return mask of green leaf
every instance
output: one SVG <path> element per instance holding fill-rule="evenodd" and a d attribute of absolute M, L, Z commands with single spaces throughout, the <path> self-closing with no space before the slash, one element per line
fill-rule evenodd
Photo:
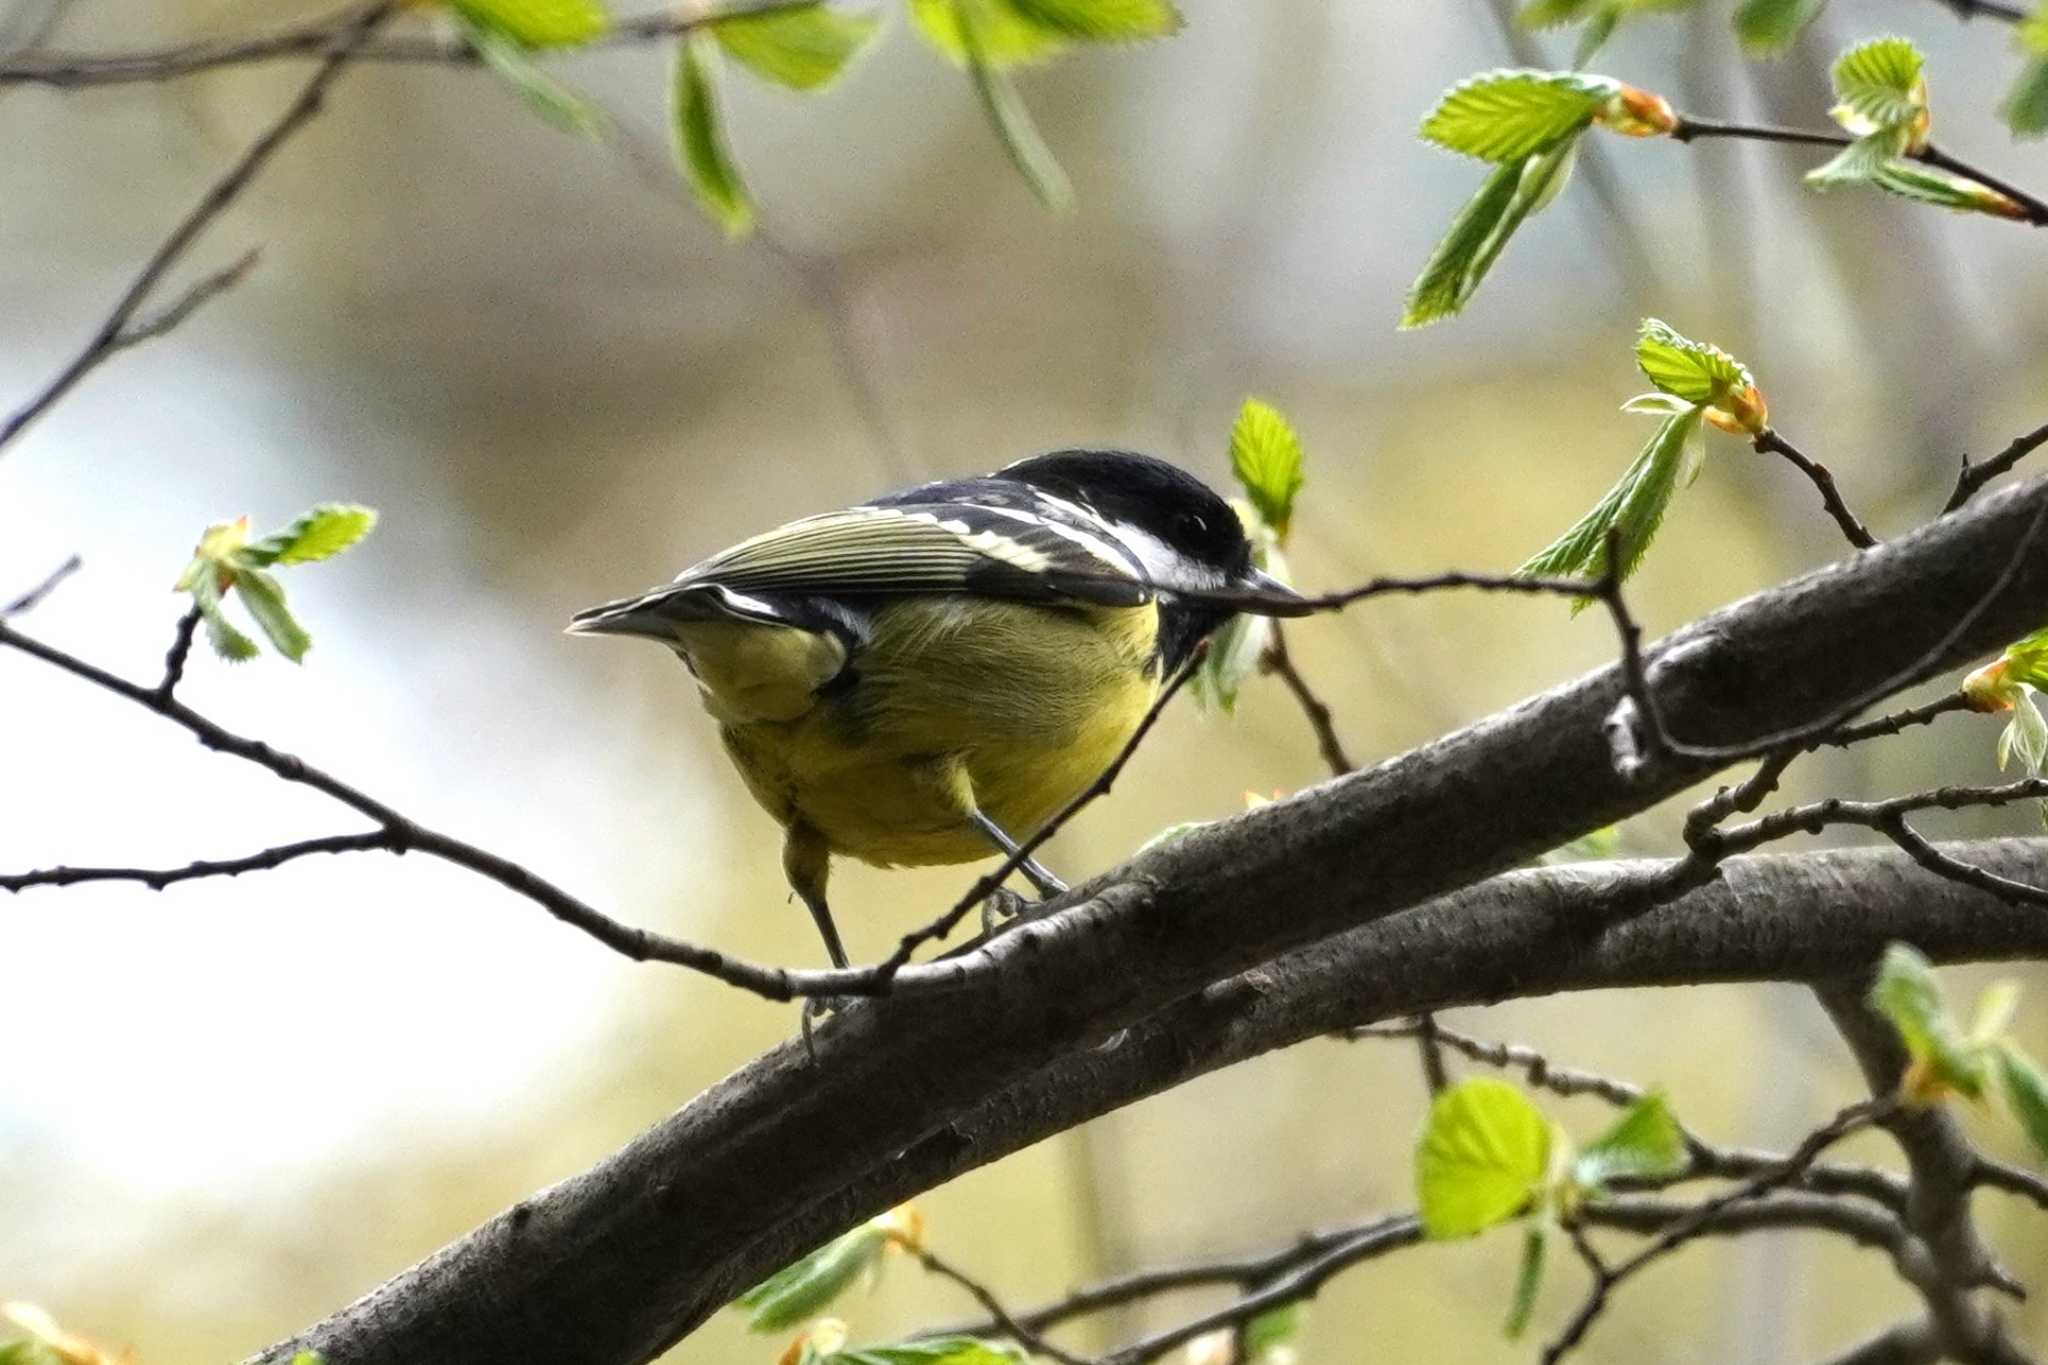
<path fill-rule="evenodd" d="M 1888 36 L 1866 41 L 1844 51 L 1831 68 L 1831 78 L 1839 103 L 1836 118 L 1847 126 L 1853 121 L 1844 114 L 1864 121 L 1873 128 L 1895 128 L 1913 121 L 1927 104 L 1923 76 L 1924 59 L 1913 43 L 1903 37 Z"/>
<path fill-rule="evenodd" d="M 610 21 L 604 8 L 593 0 L 447 0 L 456 14 L 470 25 L 500 34 L 527 48 L 573 46 L 586 43 L 606 30 Z"/>
<path fill-rule="evenodd" d="M 993 1343 L 965 1337 L 940 1337 L 900 1344 L 841 1351 L 818 1358 L 819 1365 L 1021 1365 L 1025 1358 L 1021 1353 Z"/>
<path fill-rule="evenodd" d="M 312 1350 L 301 1350 L 293 1356 L 291 1365 L 325 1365 L 325 1358 L 320 1352 Z"/>
<path fill-rule="evenodd" d="M 1508 1316 L 1503 1326 L 1504 1334 L 1509 1340 L 1518 1340 L 1527 1328 L 1541 1285 L 1546 1256 L 1547 1230 L 1543 1219 L 1531 1219 L 1526 1226 L 1522 1251 Z"/>
<path fill-rule="evenodd" d="M 984 63 L 997 68 L 1045 61 L 1068 49 L 1068 38 L 1025 16 L 1010 0 L 963 0 L 974 7 L 979 48 Z M 915 29 L 927 44 L 960 67 L 972 65 L 962 17 L 962 0 L 910 0 L 910 12 Z"/>
<path fill-rule="evenodd" d="M 2048 688 L 2048 627 L 2044 627 L 2007 646 L 2002 654 L 2008 665 L 2004 675 L 2010 682 Z"/>
<path fill-rule="evenodd" d="M 728 55 L 762 78 L 796 91 L 814 91 L 831 83 L 878 30 L 881 21 L 872 15 L 849 13 L 820 4 L 809 7 L 738 16 L 717 21 L 710 30 Z"/>
<path fill-rule="evenodd" d="M 1881 189 L 1902 197 L 1958 211 L 1987 213 L 2003 217 L 2016 216 L 2016 206 L 2010 198 L 1976 181 L 1908 161 L 1892 159 L 1880 167 L 1871 180 Z"/>
<path fill-rule="evenodd" d="M 1926 958 L 1908 945 L 1894 942 L 1886 949 L 1870 998 L 1872 1006 L 1889 1019 L 1897 1030 L 1913 1064 L 1905 1083 L 1911 1089 L 1930 1081 L 1935 1089 L 1951 1089 L 1974 1099 L 1982 1094 L 1985 1065 L 1979 1050 L 1971 1048 L 1950 1017 Z"/>
<path fill-rule="evenodd" d="M 986 37 L 1002 29 L 988 26 L 989 0 L 952 0 L 959 18 L 959 30 L 967 52 L 967 65 L 979 98 L 1008 155 L 1043 206 L 1057 213 L 1068 211 L 1072 202 L 1072 188 L 1051 150 L 1036 127 L 1014 85 L 993 56 Z"/>
<path fill-rule="evenodd" d="M 1611 38 L 1623 15 L 1622 8 L 1611 6 L 1592 16 L 1584 25 L 1573 52 L 1573 67 L 1582 70 Z"/>
<path fill-rule="evenodd" d="M 1421 124 L 1422 137 L 1450 150 L 1500 164 L 1519 163 L 1588 127 L 1598 107 L 1620 88 L 1618 83 L 1603 77 L 1529 70 L 1502 70 L 1475 76 L 1449 89 Z"/>
<path fill-rule="evenodd" d="M 1572 137 L 1518 165 L 1497 168 L 1459 214 L 1410 289 L 1400 326 L 1406 330 L 1460 313 L 1521 223 L 1553 201 L 1569 178 L 1576 137 Z"/>
<path fill-rule="evenodd" d="M 1582 862 L 1611 860 L 1616 857 L 1620 846 L 1619 826 L 1607 826 L 1573 840 L 1542 855 L 1537 861 L 1542 865 L 1559 865 Z"/>
<path fill-rule="evenodd" d="M 2048 1160 L 2048 1080 L 2031 1058 L 2010 1042 L 1999 1045 L 1993 1052 L 2002 1094 L 2008 1109 L 2021 1125 L 2038 1154 Z"/>
<path fill-rule="evenodd" d="M 1688 1160 L 1682 1131 L 1661 1094 L 1652 1092 L 1630 1106 L 1608 1130 L 1582 1151 L 1573 1164 L 1572 1175 L 1577 1184 L 1588 1190 L 1599 1190 L 1614 1178 L 1649 1177 L 1676 1174 L 1684 1170 Z"/>
<path fill-rule="evenodd" d="M 1641 325 L 1636 351 L 1637 364 L 1646 377 L 1661 391 L 1691 404 L 1717 403 L 1729 393 L 1751 387 L 1754 382 L 1748 369 L 1719 347 L 1686 338 L 1658 319 L 1646 318 Z"/>
<path fill-rule="evenodd" d="M 223 612 L 219 578 L 216 573 L 203 572 L 191 582 L 190 591 L 201 612 L 209 643 L 219 657 L 231 662 L 242 662 L 254 658 L 260 652 L 256 643 L 227 620 Z"/>
<path fill-rule="evenodd" d="M 1826 162 L 1804 173 L 1802 180 L 1808 187 L 1822 192 L 1845 185 L 1874 182 L 1886 166 L 1892 163 L 1902 148 L 1902 138 L 1893 130 L 1880 130 L 1855 140 Z"/>
<path fill-rule="evenodd" d="M 2018 137 L 2037 137 L 2048 133 L 2048 57 L 2033 56 L 2024 63 L 2019 74 L 1998 107 L 2009 128 Z"/>
<path fill-rule="evenodd" d="M 1233 711 L 1238 694 L 1258 669 L 1271 642 L 1274 626 L 1271 618 L 1239 612 L 1228 618 L 1213 636 L 1206 657 L 1189 685 L 1199 706 L 1207 710 Z M 1289 581 L 1289 569 L 1272 533 L 1255 508 L 1233 500 L 1252 543 L 1254 564 L 1284 583 Z"/>
<path fill-rule="evenodd" d="M 2048 763 L 2048 725 L 2030 692 L 2024 690 L 2014 698 L 2012 717 L 1999 738 L 1996 755 L 1999 768 L 2003 772 L 2016 752 L 2030 776 L 2040 776 L 2044 763 Z"/>
<path fill-rule="evenodd" d="M 65 1360 L 49 1345 L 31 1338 L 21 1338 L 16 1340 L 0 1344 L 0 1365 L 66 1365 Z"/>
<path fill-rule="evenodd" d="M 1251 1319 L 1243 1329 L 1245 1357 L 1241 1365 L 1279 1365 L 1280 1355 L 1300 1332 L 1304 1316 L 1303 1305 L 1297 1301 L 1267 1311 Z"/>
<path fill-rule="evenodd" d="M 1598 9 L 1616 9 L 1613 0 L 1530 0 L 1515 12 L 1515 21 L 1523 27 L 1545 29 L 1584 22 Z"/>
<path fill-rule="evenodd" d="M 236 563 L 265 567 L 275 564 L 295 564 L 321 561 L 349 549 L 366 537 L 376 524 L 379 514 L 372 508 L 349 504 L 320 504 L 297 518 L 287 527 L 250 544 L 230 556 Z"/>
<path fill-rule="evenodd" d="M 1664 517 L 1686 469 L 1688 444 L 1701 427 L 1702 409 L 1692 408 L 1667 417 L 1617 482 L 1588 514 L 1550 545 L 1523 563 L 1516 571 L 1524 575 L 1597 578 L 1606 573 L 1609 530 L 1620 531 L 1620 576 L 1625 579 L 1637 569 Z M 1589 599 L 1578 599 L 1573 610 L 1582 609 Z"/>
<path fill-rule="evenodd" d="M 671 109 L 674 151 L 680 168 L 700 207 L 735 241 L 749 234 L 755 221 L 752 200 L 727 145 L 711 66 L 713 38 L 694 31 L 678 41 L 673 72 Z"/>
<path fill-rule="evenodd" d="M 1775 55 L 1785 50 L 1821 11 L 1826 0 L 1745 0 L 1734 16 L 1735 31 L 1742 47 L 1753 56 Z"/>
<path fill-rule="evenodd" d="M 1130 42 L 1166 37 L 1178 32 L 1184 21 L 1171 0 L 1009 0 L 1016 12 L 1042 28 L 1080 41 L 1096 43 Z"/>
<path fill-rule="evenodd" d="M 1996 1042 L 2004 1036 L 2016 1012 L 2021 992 L 2017 981 L 1999 980 L 1990 986 L 1980 995 L 1968 1035 L 1970 1043 L 1983 1044 Z"/>
<path fill-rule="evenodd" d="M 780 1332 L 818 1315 L 854 1282 L 877 1267 L 889 1242 L 889 1232 L 873 1219 L 832 1240 L 766 1279 L 735 1300 L 736 1305 L 750 1310 L 747 1326 L 755 1332 Z"/>
<path fill-rule="evenodd" d="M 604 112 L 542 70 L 533 60 L 527 47 L 505 32 L 461 19 L 465 37 L 491 71 L 512 89 L 536 116 L 563 132 L 595 140 L 604 137 L 611 124 Z"/>
<path fill-rule="evenodd" d="M 1446 1088 L 1434 1101 L 1416 1153 L 1416 1174 L 1419 1208 L 1425 1235 L 1433 1240 L 1471 1236 L 1523 1212 L 1541 1191 L 1550 1164 L 1552 1128 L 1541 1112 L 1515 1087 L 1493 1078 L 1475 1077 Z"/>
<path fill-rule="evenodd" d="M 282 587 L 273 576 L 261 569 L 249 568 L 237 573 L 236 586 L 249 613 L 279 653 L 296 663 L 301 662 L 312 639 L 288 609 Z"/>
<path fill-rule="evenodd" d="M 1232 429 L 1230 451 L 1233 472 L 1262 520 L 1282 539 L 1287 535 L 1295 499 L 1304 483 L 1304 457 L 1299 438 L 1285 417 L 1276 408 L 1256 398 L 1246 398 Z"/>

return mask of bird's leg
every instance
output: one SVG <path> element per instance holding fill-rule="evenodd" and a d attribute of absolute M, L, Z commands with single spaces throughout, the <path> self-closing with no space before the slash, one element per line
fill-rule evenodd
<path fill-rule="evenodd" d="M 808 825 L 797 823 L 788 827 L 784 850 L 784 869 L 790 885 L 811 913 L 832 963 L 836 968 L 845 969 L 850 965 L 830 911 L 826 896 L 830 851 L 822 836 Z M 813 997 L 806 998 L 803 1009 L 802 1027 L 807 1053 L 812 1051 L 811 1034 L 814 1020 L 830 1014 L 844 1002 L 837 997 Z"/>
<path fill-rule="evenodd" d="M 1049 897 L 1064 893 L 1069 889 L 1064 882 L 1035 860 L 1027 856 L 1019 859 L 1017 866 L 1043 897 Z M 1016 858 L 1021 852 L 1020 846 L 1005 830 L 977 809 L 969 811 L 969 817 L 976 828 L 1007 856 Z"/>

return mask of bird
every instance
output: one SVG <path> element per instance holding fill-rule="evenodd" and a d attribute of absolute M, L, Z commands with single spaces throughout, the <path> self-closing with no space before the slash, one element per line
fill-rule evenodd
<path fill-rule="evenodd" d="M 568 633 L 652 639 L 680 656 L 748 790 L 784 830 L 783 867 L 792 890 L 808 908 L 834 967 L 850 965 L 826 895 L 834 855 L 882 867 L 950 864 L 1009 854 L 1097 778 L 1135 732 L 1166 682 L 1235 611 L 1262 598 L 1280 615 L 1301 599 L 1257 566 L 1245 525 L 1230 504 L 1195 476 L 1158 457 L 1115 449 L 1061 449 L 1023 459 L 985 476 L 926 482 L 847 508 L 791 521 L 703 559 L 663 586 L 575 613 Z M 1033 858 L 1017 866 L 1042 896 L 1067 888 Z"/>

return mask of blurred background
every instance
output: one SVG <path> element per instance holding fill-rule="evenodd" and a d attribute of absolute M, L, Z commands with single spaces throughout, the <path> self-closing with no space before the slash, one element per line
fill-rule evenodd
<path fill-rule="evenodd" d="M 304 666 L 194 659 L 184 698 L 451 832 L 512 855 L 624 919 L 763 959 L 813 966 L 819 945 L 779 873 L 777 832 L 730 772 L 684 671 L 662 650 L 561 635 L 571 610 L 652 584 L 747 532 L 921 478 L 983 470 L 1060 443 L 1115 443 L 1160 452 L 1222 482 L 1231 415 L 1257 393 L 1294 418 L 1310 460 L 1291 556 L 1303 583 L 1331 587 L 1380 571 L 1512 567 L 1592 505 L 1650 429 L 1616 405 L 1642 387 L 1628 348 L 1645 313 L 1723 345 L 1753 365 L 1780 429 L 1826 463 L 1881 536 L 1933 514 L 1965 449 L 1983 457 L 2043 418 L 2048 281 L 2033 234 L 1864 193 L 1804 194 L 1798 149 L 1589 140 L 1578 181 L 1519 236 L 1464 317 L 1417 334 L 1394 330 L 1404 289 L 1482 172 L 1417 140 L 1415 123 L 1444 85 L 1497 64 L 1568 62 L 1570 35 L 1531 41 L 1486 4 L 1186 3 L 1187 31 L 1168 43 L 1075 56 L 1022 81 L 1079 194 L 1071 218 L 1045 215 L 1004 161 L 965 80 L 918 45 L 901 16 L 841 84 L 814 101 L 730 81 L 727 113 L 764 230 L 735 247 L 691 210 L 665 164 L 665 56 L 628 48 L 555 64 L 620 118 L 626 152 L 559 136 L 482 74 L 445 68 L 362 68 L 188 259 L 193 276 L 261 244 L 258 272 L 167 339 L 115 359 L 0 460 L 0 597 L 26 588 L 73 551 L 86 566 L 26 623 L 33 633 L 135 677 L 153 677 L 180 607 L 169 588 L 206 523 L 247 512 L 262 530 L 325 498 L 372 503 L 384 519 L 367 546 L 288 584 L 317 644 Z M 493 885 L 424 859 L 317 859 L 234 881 L 37 891 L 0 903 L 0 1289 L 149 1364 L 236 1358 L 335 1308 L 531 1190 L 586 1166 L 795 1028 L 797 1014 L 670 968 L 632 966 Z M 1424 1096 L 1409 1045 L 1309 1044 L 1131 1107 L 926 1196 L 932 1245 L 1021 1304 L 1135 1265 L 1284 1243 L 1297 1229 L 1411 1203 L 1409 1155 Z M 23 400 L 76 351 L 160 237 L 306 78 L 287 63 L 153 86 L 0 95 L 0 407 Z M 357 827 L 334 808 L 20 656 L 0 656 L 0 867 L 179 863 Z M 1859 1093 L 1843 1050 L 1800 990 L 1717 986 L 1460 1010 L 1452 1023 L 1670 1090 L 1683 1117 L 1716 1139 L 1784 1146 Z M 1555 604 L 1431 596 L 1302 624 L 1290 638 L 1355 756 L 1376 761 L 1610 659 L 1608 626 Z M 1848 40 L 1900 30 L 1924 46 L 1943 145 L 2039 191 L 2048 159 L 2009 138 L 1991 111 L 2017 66 L 2008 31 L 1925 0 L 1840 0 L 1781 62 L 1745 63 L 1716 0 L 1626 26 L 1596 64 L 1700 114 L 1825 125 L 1827 61 Z M 1588 1361 L 1788 1361 L 1833 1350 L 1912 1306 L 1882 1259 L 1809 1236 L 1698 1244 L 1621 1298 L 1582 1352 Z M 1168 822 L 1217 817 L 1323 777 L 1310 733 L 1277 682 L 1258 681 L 1229 718 L 1177 707 L 1113 796 L 1058 839 L 1049 862 L 1074 879 L 1111 865 Z M 1841 554 L 1839 535 L 1792 470 L 1718 434 L 1632 595 L 1654 633 Z M 1516 1239 L 1402 1253 L 1342 1277 L 1311 1310 L 1306 1360 L 1526 1359 L 1500 1338 Z M 1803 763 L 1786 792 L 1871 794 L 1991 776 L 1996 721 L 1966 717 L 1908 739 Z M 235 33 L 317 11 L 241 0 L 76 0 L 57 43 L 106 50 Z M 874 955 L 959 892 L 976 869 L 886 873 L 842 864 L 832 889 L 855 956 Z M 958 1293 L 904 1268 L 845 1312 L 866 1341 L 969 1311 Z M 1987 1192 L 1985 1225 L 2022 1275 L 2048 1265 L 2045 1222 Z M 724 1315 L 674 1350 L 675 1362 L 766 1361 L 781 1348 Z M 1624 852 L 1671 849 L 1681 802 L 1624 828 Z M 1536 1315 L 1539 1337 L 1576 1302 L 1577 1267 L 1559 1268 Z M 2048 1043 L 2048 974 L 2029 968 L 2021 1029 Z M 2027 832 L 2036 816 L 2018 809 L 1929 830 Z M 1583 1138 L 1607 1115 L 1545 1100 Z M 2016 1321 L 2048 1347 L 2040 1298 Z M 1982 1123 L 1990 1150 L 2018 1154 L 2007 1127 Z M 1969 995 L 1992 973 L 1953 971 L 1949 990 Z M 29 26 L 52 0 L 3 0 Z M 1145 1325 L 1112 1315 L 1096 1347 Z"/>

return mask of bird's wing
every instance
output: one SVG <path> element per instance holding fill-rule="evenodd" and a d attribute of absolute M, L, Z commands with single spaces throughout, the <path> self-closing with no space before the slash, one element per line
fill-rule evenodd
<path fill-rule="evenodd" d="M 1081 508 L 1043 498 L 995 480 L 974 480 L 952 485 L 928 485 L 880 502 L 798 520 L 752 538 L 685 570 L 666 591 L 679 593 L 710 589 L 741 598 L 889 594 L 962 593 L 1030 600 L 1137 605 L 1152 598 L 1153 588 L 1132 552 Z"/>

